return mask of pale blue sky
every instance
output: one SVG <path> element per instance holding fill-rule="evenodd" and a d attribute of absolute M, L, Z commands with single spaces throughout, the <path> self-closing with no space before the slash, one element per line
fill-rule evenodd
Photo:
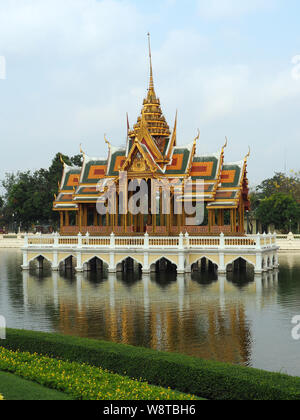
<path fill-rule="evenodd" d="M 59 151 L 71 155 L 78 153 L 80 142 L 87 154 L 94 156 L 106 156 L 106 146 L 103 140 L 104 132 L 116 146 L 124 143 L 126 134 L 126 112 L 129 112 L 130 124 L 135 123 L 146 91 L 148 80 L 147 31 L 151 32 L 156 89 L 169 124 L 173 126 L 176 109 L 179 113 L 178 142 L 182 144 L 192 142 L 198 127 L 202 130 L 198 153 L 216 152 L 223 145 L 225 134 L 230 139 L 225 159 L 229 162 L 242 159 L 251 145 L 252 153 L 249 163 L 249 178 L 252 185 L 284 168 L 286 159 L 288 169 L 300 170 L 299 158 L 300 154 L 300 78 L 292 78 L 292 58 L 300 54 L 300 2 L 296 0 L 159 0 L 102 0 L 7 0 L 0 3 L 0 56 L 5 56 L 7 64 L 7 80 L 0 80 L 0 120 L 1 158 L 0 177 L 7 171 L 31 169 L 48 166 L 54 154 Z"/>

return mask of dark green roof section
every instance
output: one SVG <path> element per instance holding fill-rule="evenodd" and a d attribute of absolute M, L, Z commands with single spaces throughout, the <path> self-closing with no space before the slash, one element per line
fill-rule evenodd
<path fill-rule="evenodd" d="M 99 194 L 99 192 L 95 186 L 95 188 L 87 185 L 88 186 L 81 185 L 76 191 L 76 195 L 85 195 L 89 196 Z M 91 191 L 91 188 L 95 190 L 93 191 Z"/>
<path fill-rule="evenodd" d="M 81 171 L 81 168 L 73 168 L 69 167 L 66 169 L 65 167 L 65 171 L 66 171 L 63 178 L 63 184 L 60 189 L 64 191 L 72 191 L 74 190 L 74 186 L 68 186 L 69 181 L 71 176 L 76 175 L 78 175 L 78 183 L 79 183 Z"/>
<path fill-rule="evenodd" d="M 192 151 L 187 148 L 179 148 L 175 149 L 173 154 L 172 159 L 176 158 L 176 155 L 183 155 L 183 159 L 181 168 L 177 170 L 173 169 L 168 169 L 168 166 L 166 169 L 166 174 L 170 175 L 184 175 L 186 172 L 187 166 L 190 158 L 191 152 Z"/>
<path fill-rule="evenodd" d="M 99 168 L 104 170 L 103 175 L 99 174 L 99 179 L 103 178 L 106 174 L 105 173 L 107 166 L 107 160 L 101 159 L 97 160 L 95 159 L 91 159 L 84 163 L 83 172 L 81 182 L 83 184 L 97 184 L 97 179 L 93 178 L 89 178 L 89 176 L 90 170 L 92 166 L 98 166 Z"/>
<path fill-rule="evenodd" d="M 165 145 L 164 149 L 162 154 L 165 156 L 170 142 L 171 141 L 170 138 L 166 138 Z"/>
<path fill-rule="evenodd" d="M 124 157 L 125 160 L 126 158 L 126 150 L 124 149 L 117 149 L 117 150 L 113 152 L 109 163 L 109 167 L 107 173 L 108 176 L 118 176 L 119 174 L 119 170 L 116 170 L 116 162 L 119 157 Z"/>
<path fill-rule="evenodd" d="M 239 187 L 241 174 L 242 168 L 240 165 L 236 164 L 225 164 L 223 167 L 223 168 L 222 172 L 227 171 L 235 171 L 234 180 L 233 182 L 229 183 L 227 183 L 221 180 L 222 186 L 222 187 L 231 188 L 235 188 Z"/>
<path fill-rule="evenodd" d="M 213 168 L 210 176 L 204 176 L 196 177 L 198 176 L 193 176 L 192 179 L 200 179 L 198 178 L 205 180 L 214 180 L 216 179 L 219 162 L 219 158 L 215 157 L 217 156 L 211 155 L 213 156 L 196 156 L 193 158 L 193 162 L 198 163 L 208 163 L 213 162 Z"/>

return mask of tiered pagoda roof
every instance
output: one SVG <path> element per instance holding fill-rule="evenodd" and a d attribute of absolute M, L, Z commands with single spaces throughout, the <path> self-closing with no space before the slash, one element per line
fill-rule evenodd
<path fill-rule="evenodd" d="M 105 141 L 108 145 L 108 158 L 92 158 L 83 153 L 83 164 L 81 168 L 64 165 L 64 169 L 58 195 L 54 203 L 54 210 L 78 210 L 78 203 L 96 203 L 101 194 L 97 188 L 97 184 L 101 180 L 107 183 L 109 179 L 118 180 L 120 171 L 126 171 L 129 178 L 165 178 L 170 180 L 187 179 L 196 180 L 200 179 L 204 181 L 204 197 L 198 197 L 191 191 L 192 200 L 205 200 L 210 208 L 237 208 L 242 198 L 246 204 L 246 210 L 249 206 L 248 197 L 247 162 L 248 154 L 242 161 L 228 164 L 224 162 L 224 151 L 228 140 L 219 152 L 206 155 L 196 154 L 197 142 L 199 135 L 189 144 L 181 146 L 177 145 L 177 113 L 172 134 L 161 109 L 160 102 L 155 93 L 152 67 L 151 48 L 150 53 L 150 80 L 147 96 L 143 103 L 142 112 L 132 130 L 129 130 L 126 147 L 113 147 L 105 137 Z"/>

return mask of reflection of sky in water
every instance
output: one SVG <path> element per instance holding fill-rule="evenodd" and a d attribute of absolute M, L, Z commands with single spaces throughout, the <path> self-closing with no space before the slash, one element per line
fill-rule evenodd
<path fill-rule="evenodd" d="M 212 273 L 194 273 L 188 276 L 177 276 L 171 273 L 147 276 L 132 273 L 102 276 L 95 273 L 74 274 L 70 273 L 52 273 L 46 269 L 41 276 L 37 271 L 22 273 L 19 267 L 21 263 L 21 253 L 14 250 L 0 250 L 0 314 L 6 315 L 8 326 L 12 327 L 57 332 L 150 347 L 162 350 L 180 352 L 201 357 L 237 363 L 300 375 L 300 343 L 291 339 L 292 317 L 300 313 L 300 263 L 299 254 L 280 256 L 280 273 L 270 273 L 255 277 L 250 273 L 237 274 L 232 272 L 226 276 L 217 276 Z"/>

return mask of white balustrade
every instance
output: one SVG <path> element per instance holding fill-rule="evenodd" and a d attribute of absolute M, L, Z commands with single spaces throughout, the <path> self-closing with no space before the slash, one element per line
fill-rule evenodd
<path fill-rule="evenodd" d="M 149 236 L 147 232 L 144 236 L 115 236 L 113 233 L 109 236 L 105 237 L 99 236 L 95 237 L 87 235 L 83 237 L 80 233 L 76 236 L 61 236 L 57 233 L 53 235 L 25 235 L 24 242 L 24 248 L 52 248 L 56 249 L 63 248 L 75 248 L 124 249 L 176 249 L 180 250 L 193 249 L 214 249 L 218 250 L 239 249 L 249 249 L 256 250 L 277 248 L 277 239 L 281 240 L 281 235 L 272 234 L 239 236 L 235 237 L 221 235 L 219 236 L 190 236 L 189 234 L 183 235 L 182 233 L 178 236 L 169 236 L 161 237 Z"/>

